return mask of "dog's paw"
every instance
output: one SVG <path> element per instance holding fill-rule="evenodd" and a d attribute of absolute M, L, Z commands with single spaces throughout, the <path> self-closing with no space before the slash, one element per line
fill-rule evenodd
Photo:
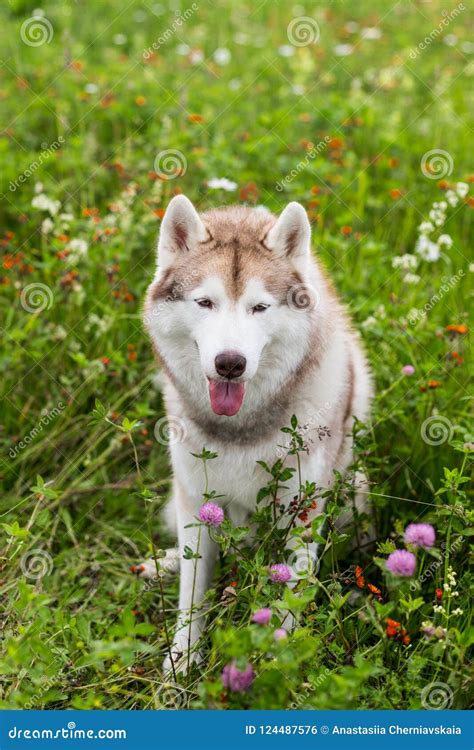
<path fill-rule="evenodd" d="M 203 659 L 201 652 L 197 650 L 187 651 L 187 649 L 183 651 L 178 651 L 172 648 L 171 653 L 171 657 L 168 653 L 163 662 L 162 669 L 163 676 L 168 679 L 172 679 L 177 674 L 185 674 L 194 664 L 198 665 L 202 663 Z"/>
<path fill-rule="evenodd" d="M 132 565 L 130 568 L 131 572 L 144 579 L 156 579 L 158 573 L 167 574 L 171 574 L 179 572 L 179 553 L 177 549 L 167 549 L 165 557 L 155 559 L 151 558 L 137 565 Z"/>

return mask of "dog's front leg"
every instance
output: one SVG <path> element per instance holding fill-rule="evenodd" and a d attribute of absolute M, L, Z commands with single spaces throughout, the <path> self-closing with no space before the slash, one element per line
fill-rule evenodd
<path fill-rule="evenodd" d="M 174 671 L 186 671 L 187 666 L 198 659 L 198 653 L 193 648 L 199 639 L 203 629 L 205 614 L 203 610 L 203 599 L 210 587 L 217 553 L 217 546 L 210 538 L 206 528 L 196 526 L 196 519 L 202 499 L 194 501 L 183 491 L 177 491 L 175 497 L 177 516 L 179 550 L 180 554 L 180 584 L 178 621 L 170 655 L 165 660 L 163 667 L 165 674 Z M 195 557 L 190 557 L 191 550 Z"/>

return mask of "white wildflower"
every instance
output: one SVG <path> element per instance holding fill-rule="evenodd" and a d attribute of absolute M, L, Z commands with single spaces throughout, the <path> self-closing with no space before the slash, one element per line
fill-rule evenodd
<path fill-rule="evenodd" d="M 77 238 L 78 239 L 73 239 L 68 243 L 67 248 L 73 254 L 77 256 L 83 256 L 87 254 L 88 248 L 88 244 L 85 240 Z"/>
<path fill-rule="evenodd" d="M 449 205 L 453 207 L 457 206 L 459 201 L 458 198 L 457 194 L 452 190 L 447 190 L 446 193 L 446 199 Z"/>
<path fill-rule="evenodd" d="M 392 261 L 392 268 L 401 268 L 405 270 L 411 269 L 413 270 L 417 268 L 419 261 L 415 255 L 411 254 L 406 254 L 394 257 Z"/>
<path fill-rule="evenodd" d="M 463 610 L 462 609 L 458 607 L 459 608 L 454 609 L 452 613 L 452 614 L 456 616 L 457 615 L 461 615 L 463 614 Z"/>
<path fill-rule="evenodd" d="M 33 198 L 32 202 L 32 206 L 40 210 L 47 211 L 53 216 L 57 214 L 60 206 L 60 202 L 51 199 L 47 197 L 45 193 L 40 193 Z"/>
<path fill-rule="evenodd" d="M 295 52 L 294 47 L 293 47 L 289 45 L 282 45 L 278 48 L 278 52 L 280 56 L 285 57 L 289 57 L 293 56 Z"/>
<path fill-rule="evenodd" d="M 376 27 L 366 27 L 361 30 L 361 38 L 367 40 L 376 40 L 382 37 L 382 32 L 380 28 Z"/>
<path fill-rule="evenodd" d="M 41 231 L 45 234 L 49 234 L 54 228 L 54 224 L 50 217 L 46 217 L 43 221 L 41 225 Z"/>
<path fill-rule="evenodd" d="M 208 188 L 213 189 L 222 189 L 229 192 L 235 191 L 238 187 L 237 183 L 234 182 L 226 178 L 211 178 L 207 183 Z"/>
<path fill-rule="evenodd" d="M 419 225 L 418 229 L 421 234 L 429 234 L 434 231 L 435 227 L 434 226 L 431 222 L 425 221 Z"/>
<path fill-rule="evenodd" d="M 351 55 L 354 49 L 353 45 L 347 44 L 339 44 L 334 47 L 334 54 L 339 57 L 343 57 Z"/>
<path fill-rule="evenodd" d="M 189 60 L 192 65 L 197 65 L 201 63 L 204 59 L 204 52 L 200 49 L 192 49 L 190 52 L 189 56 Z"/>
<path fill-rule="evenodd" d="M 455 190 L 457 194 L 460 198 L 464 198 L 467 194 L 469 191 L 469 186 L 467 183 L 463 182 L 458 182 L 455 187 Z"/>
<path fill-rule="evenodd" d="M 228 65 L 231 59 L 231 54 L 228 48 L 219 48 L 214 51 L 213 58 L 216 64 L 223 66 Z"/>
<path fill-rule="evenodd" d="M 404 276 L 403 282 L 410 284 L 418 284 L 420 280 L 420 276 L 418 274 L 408 273 Z"/>
<path fill-rule="evenodd" d="M 440 250 L 437 244 L 428 239 L 425 235 L 421 235 L 418 239 L 415 248 L 415 252 L 419 255 L 425 260 L 430 262 L 434 262 L 438 260 L 440 256 Z"/>
<path fill-rule="evenodd" d="M 446 234 L 441 234 L 443 235 L 440 235 L 437 242 L 440 247 L 445 246 L 443 247 L 449 248 L 448 249 L 452 247 L 453 243 L 453 241 L 450 235 Z"/>

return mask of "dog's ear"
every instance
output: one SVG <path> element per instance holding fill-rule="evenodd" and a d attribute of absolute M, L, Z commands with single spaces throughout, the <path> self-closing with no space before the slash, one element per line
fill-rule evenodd
<path fill-rule="evenodd" d="M 160 269 L 166 268 L 174 261 L 179 253 L 188 252 L 196 247 L 199 242 L 204 241 L 207 237 L 207 232 L 199 216 L 190 200 L 182 194 L 171 199 L 162 222 L 158 244 L 158 265 Z"/>
<path fill-rule="evenodd" d="M 298 263 L 306 261 L 310 253 L 310 241 L 311 231 L 306 212 L 302 205 L 296 202 L 290 202 L 285 208 L 274 225 L 269 231 L 264 241 L 265 245 L 281 257 L 287 257 Z"/>

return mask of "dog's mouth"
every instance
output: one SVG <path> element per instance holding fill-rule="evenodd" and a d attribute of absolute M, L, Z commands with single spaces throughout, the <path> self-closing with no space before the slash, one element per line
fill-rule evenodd
<path fill-rule="evenodd" d="M 238 413 L 243 403 L 245 392 L 245 383 L 226 380 L 213 380 L 209 379 L 209 392 L 211 408 L 218 415 L 233 416 Z"/>

